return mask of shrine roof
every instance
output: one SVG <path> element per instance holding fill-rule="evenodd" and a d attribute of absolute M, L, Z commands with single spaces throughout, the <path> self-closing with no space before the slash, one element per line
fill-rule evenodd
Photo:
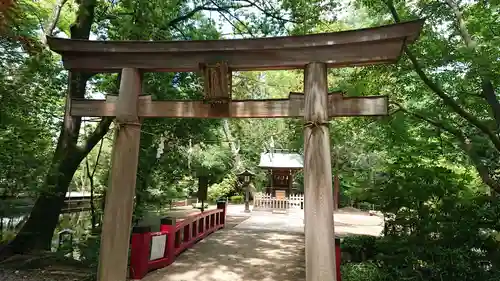
<path fill-rule="evenodd" d="M 198 71 L 200 63 L 212 64 L 223 61 L 227 63 L 229 68 L 234 71 L 241 70 L 255 70 L 298 69 L 313 61 L 326 63 L 330 67 L 339 67 L 386 63 L 393 63 L 397 61 L 405 45 L 411 43 L 417 39 L 424 23 L 423 19 L 376 27 L 338 32 L 306 35 L 248 39 L 177 41 L 104 41 L 65 39 L 52 37 L 47 37 L 48 44 L 52 50 L 62 55 L 63 62 L 65 68 L 99 72 L 118 71 L 123 68 L 138 68 L 144 71 L 185 72 Z"/>
<path fill-rule="evenodd" d="M 267 152 L 261 154 L 259 166 L 260 168 L 275 169 L 280 169 L 278 168 L 287 169 L 303 169 L 303 155 L 296 153 L 284 153 L 280 152 L 276 153 L 272 152 Z"/>

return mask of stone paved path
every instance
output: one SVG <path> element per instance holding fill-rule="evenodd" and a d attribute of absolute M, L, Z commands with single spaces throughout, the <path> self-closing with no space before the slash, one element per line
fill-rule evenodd
<path fill-rule="evenodd" d="M 152 272 L 145 277 L 143 281 L 292 281 L 305 281 L 305 275 L 303 223 L 301 218 L 293 215 L 285 215 L 254 212 L 249 216 L 238 211 L 228 209 L 228 223 L 225 229 L 212 234 L 179 256 L 173 264 L 166 268 Z"/>

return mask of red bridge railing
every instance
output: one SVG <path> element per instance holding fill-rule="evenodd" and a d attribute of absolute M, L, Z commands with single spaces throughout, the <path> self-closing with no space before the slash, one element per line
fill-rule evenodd
<path fill-rule="evenodd" d="M 132 236 L 129 272 L 131 279 L 141 279 L 150 271 L 165 267 L 171 264 L 180 253 L 191 247 L 197 242 L 216 230 L 224 227 L 226 218 L 226 202 L 218 202 L 217 209 L 191 215 L 178 221 L 169 217 L 162 219 L 159 232 L 151 232 L 149 227 L 135 227 Z"/>

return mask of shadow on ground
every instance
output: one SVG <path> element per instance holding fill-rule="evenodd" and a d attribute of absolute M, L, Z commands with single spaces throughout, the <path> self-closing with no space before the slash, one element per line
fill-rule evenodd
<path fill-rule="evenodd" d="M 166 268 L 152 272 L 143 280 L 148 281 L 255 281 L 298 281 L 305 280 L 304 241 L 304 236 L 300 233 L 281 232 L 240 228 L 233 227 L 247 218 L 243 217 L 228 217 L 227 227 L 223 230 L 213 234 L 179 256 L 173 264 Z"/>

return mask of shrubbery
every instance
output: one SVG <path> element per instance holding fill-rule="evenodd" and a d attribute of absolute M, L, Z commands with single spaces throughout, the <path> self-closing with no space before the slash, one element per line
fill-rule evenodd
<path fill-rule="evenodd" d="M 341 275 L 343 281 L 379 281 L 383 280 L 382 276 L 382 272 L 380 268 L 376 264 L 372 262 L 363 262 L 359 263 L 346 263 L 341 266 Z"/>
<path fill-rule="evenodd" d="M 240 204 L 244 202 L 244 200 L 243 196 L 239 195 L 235 196 L 231 196 L 230 198 L 230 202 L 234 204 Z"/>
<path fill-rule="evenodd" d="M 228 174 L 220 183 L 214 184 L 208 187 L 208 200 L 211 202 L 216 202 L 218 198 L 225 197 L 233 190 L 236 182 L 236 176 L 232 174 Z"/>
<path fill-rule="evenodd" d="M 385 235 L 378 239 L 353 237 L 344 239 L 342 246 L 343 250 L 348 251 L 357 263 L 347 263 L 342 266 L 343 281 L 378 281 L 411 280 L 440 281 L 445 280 L 478 281 L 500 280 L 500 244 L 496 236 L 500 229 L 500 200 L 489 196 L 473 193 L 471 189 L 461 183 L 458 176 L 449 170 L 441 168 L 425 168 L 417 166 L 410 169 L 399 169 L 390 175 L 387 181 L 380 181 L 372 194 L 374 199 L 378 200 L 386 217 Z"/>

